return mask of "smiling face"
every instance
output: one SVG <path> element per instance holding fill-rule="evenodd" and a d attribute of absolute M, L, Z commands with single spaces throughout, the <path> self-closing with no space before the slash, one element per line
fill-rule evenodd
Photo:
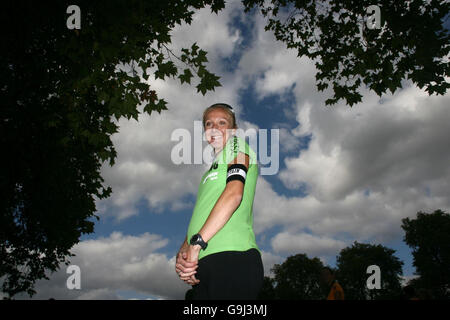
<path fill-rule="evenodd" d="M 219 107 L 210 110 L 205 114 L 204 121 L 204 127 L 207 141 L 214 149 L 216 154 L 223 149 L 229 137 L 235 133 L 235 128 L 233 128 L 233 120 L 230 116 L 226 111 Z"/>

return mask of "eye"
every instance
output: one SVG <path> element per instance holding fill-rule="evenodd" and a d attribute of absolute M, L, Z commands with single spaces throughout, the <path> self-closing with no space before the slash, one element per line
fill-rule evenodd
<path fill-rule="evenodd" d="M 207 128 L 211 127 L 212 123 L 211 121 L 206 121 L 205 124 L 206 129 Z"/>
<path fill-rule="evenodd" d="M 219 125 L 223 126 L 227 125 L 227 121 L 225 120 L 220 120 L 219 123 Z"/>

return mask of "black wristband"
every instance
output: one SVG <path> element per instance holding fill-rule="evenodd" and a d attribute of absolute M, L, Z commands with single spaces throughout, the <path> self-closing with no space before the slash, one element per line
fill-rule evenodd
<path fill-rule="evenodd" d="M 226 183 L 227 183 L 231 181 L 238 180 L 245 184 L 245 181 L 247 172 L 247 168 L 242 164 L 231 164 L 227 171 L 227 178 Z"/>

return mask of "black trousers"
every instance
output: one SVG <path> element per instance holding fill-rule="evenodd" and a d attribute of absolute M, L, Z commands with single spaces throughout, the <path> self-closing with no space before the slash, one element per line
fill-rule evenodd
<path fill-rule="evenodd" d="M 264 275 L 262 260 L 259 251 L 255 249 L 251 249 L 243 252 L 237 251 L 227 251 L 209 255 L 199 260 L 199 265 L 197 271 L 196 278 L 200 280 L 200 283 L 194 286 L 190 296 L 195 300 L 256 300 L 262 287 Z"/>

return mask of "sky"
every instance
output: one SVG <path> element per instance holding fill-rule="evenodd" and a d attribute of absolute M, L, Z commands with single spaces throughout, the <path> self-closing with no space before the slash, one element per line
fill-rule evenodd
<path fill-rule="evenodd" d="M 239 127 L 245 130 L 254 129 L 260 140 L 266 131 L 268 138 L 279 133 L 278 160 L 275 174 L 259 176 L 253 208 L 256 241 L 261 250 L 266 275 L 270 277 L 272 265 L 281 263 L 290 255 L 306 253 L 309 258 L 318 257 L 324 264 L 334 267 L 340 250 L 352 245 L 354 241 L 372 244 L 380 244 L 395 250 L 395 255 L 404 262 L 403 275 L 409 279 L 415 272 L 410 248 L 404 244 L 401 220 L 406 217 L 415 218 L 417 211 L 432 212 L 437 209 L 450 210 L 450 151 L 448 139 L 450 135 L 450 96 L 430 96 L 407 80 L 396 94 L 386 94 L 381 97 L 364 90 L 362 102 L 350 108 L 343 101 L 333 106 L 325 106 L 325 100 L 331 96 L 331 91 L 318 92 L 315 83 L 315 67 L 311 60 L 297 57 L 296 52 L 289 50 L 270 33 L 264 31 L 265 19 L 259 14 L 245 14 L 239 1 L 230 1 L 218 15 L 205 8 L 196 12 L 191 25 L 177 26 L 172 33 L 172 46 L 174 53 L 195 43 L 208 52 L 208 70 L 221 76 L 221 87 L 203 96 L 192 86 L 170 79 L 165 81 L 150 79 L 151 85 L 168 103 L 168 110 L 161 113 L 141 114 L 138 121 L 121 119 L 119 132 L 112 137 L 118 155 L 114 166 L 103 165 L 101 173 L 114 192 L 109 199 L 96 202 L 100 220 L 96 221 L 94 234 L 84 235 L 72 251 L 76 256 L 71 259 L 70 264 L 79 266 L 81 273 L 81 289 L 68 290 L 66 283 L 69 276 L 65 264 L 47 280 L 36 282 L 36 299 L 182 299 L 189 286 L 180 281 L 174 271 L 175 256 L 184 239 L 195 202 L 198 184 L 207 164 L 174 164 L 172 151 L 178 142 L 172 139 L 173 131 L 181 129 L 194 135 L 195 121 L 200 121 L 204 109 L 215 102 L 226 102 L 234 107 Z"/>

